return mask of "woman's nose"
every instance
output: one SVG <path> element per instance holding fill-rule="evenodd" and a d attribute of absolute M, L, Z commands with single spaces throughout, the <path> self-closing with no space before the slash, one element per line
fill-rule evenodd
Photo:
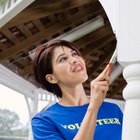
<path fill-rule="evenodd" d="M 74 64 L 77 63 L 77 58 L 73 57 L 71 57 L 70 62 L 70 64 Z"/>

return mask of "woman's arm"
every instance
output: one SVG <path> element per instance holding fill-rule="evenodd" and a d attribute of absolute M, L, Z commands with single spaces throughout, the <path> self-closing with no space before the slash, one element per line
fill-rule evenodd
<path fill-rule="evenodd" d="M 96 124 L 96 122 L 98 111 L 105 97 L 107 90 L 108 92 L 109 86 L 109 79 L 110 81 L 109 75 L 111 70 L 111 66 L 109 64 L 105 69 L 95 80 L 91 81 L 90 85 L 91 91 L 90 96 L 91 94 L 89 106 L 86 113 L 79 130 L 77 134 L 75 135 L 74 140 L 82 140 L 80 139 L 89 140 L 93 140 Z"/>

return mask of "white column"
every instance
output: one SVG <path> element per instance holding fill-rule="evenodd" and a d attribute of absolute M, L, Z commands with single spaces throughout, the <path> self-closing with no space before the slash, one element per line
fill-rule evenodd
<path fill-rule="evenodd" d="M 118 33 L 118 29 L 119 19 L 118 21 L 119 17 L 119 0 L 99 0 L 105 11 L 107 15 L 111 25 L 114 33 L 117 35 Z"/>
<path fill-rule="evenodd" d="M 123 96 L 126 101 L 124 112 L 123 129 L 123 131 L 122 140 L 139 140 L 140 138 L 140 63 L 135 63 L 137 64 L 131 64 L 125 67 L 124 71 L 123 72 L 124 77 L 128 84 L 127 85 L 124 89 L 123 92 Z"/>
<path fill-rule="evenodd" d="M 31 121 L 32 117 L 38 112 L 38 101 L 39 103 L 38 96 L 39 94 L 38 89 L 35 89 L 33 92 L 34 94 L 33 98 L 29 98 L 25 96 L 26 101 L 28 108 L 29 116 L 29 120 L 30 122 L 29 125 L 30 123 L 29 128 L 28 140 L 33 140 L 33 136 L 32 132 Z"/>
<path fill-rule="evenodd" d="M 0 64 L 0 83 L 18 92 L 23 95 L 24 95 L 27 105 L 29 114 L 30 121 L 32 117 L 32 116 L 37 113 L 38 105 L 38 93 L 39 95 L 37 87 L 31 83 L 27 81 L 21 77 L 4 66 Z M 29 136 L 28 140 L 33 140 L 32 136 L 31 125 L 30 127 Z M 20 106 L 20 103 L 19 104 Z"/>
<path fill-rule="evenodd" d="M 123 94 L 123 96 L 126 101 L 124 112 L 123 127 L 122 140 L 139 140 L 140 138 L 140 34 L 139 36 L 140 30 L 140 18 L 137 13 L 140 13 L 140 1 L 138 0 L 118 0 L 114 1 L 110 0 L 99 0 L 103 6 L 107 14 L 113 28 L 113 29 L 116 33 L 117 38 L 118 42 L 117 44 L 118 60 L 120 64 L 124 67 L 123 75 L 127 83 L 127 85 L 124 89 Z"/>
<path fill-rule="evenodd" d="M 139 18 L 138 14 L 140 11 L 139 4 L 140 6 L 140 1 L 138 0 L 129 0 L 131 1 L 125 0 L 120 0 L 119 11 L 119 24 L 118 39 L 118 43 L 117 47 L 118 51 L 118 60 L 124 67 L 123 75 L 125 80 L 127 81 L 127 85 L 124 89 L 123 92 L 123 96 L 126 101 L 124 112 L 123 127 L 122 140 L 139 140 L 140 138 L 140 35 L 139 37 L 140 29 L 140 16 Z"/>

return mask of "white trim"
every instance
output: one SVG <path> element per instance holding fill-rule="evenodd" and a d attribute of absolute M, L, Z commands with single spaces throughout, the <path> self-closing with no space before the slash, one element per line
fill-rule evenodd
<path fill-rule="evenodd" d="M 104 20 L 102 16 L 99 16 L 95 17 L 95 18 L 88 21 L 82 24 L 77 27 L 66 33 L 61 35 L 62 36 L 60 36 L 55 39 L 61 39 L 66 40 L 72 42 L 92 32 L 93 31 L 94 31 L 103 26 L 104 26 Z"/>
<path fill-rule="evenodd" d="M 0 19 L 0 28 L 6 24 L 8 22 L 19 13 L 29 5 L 36 0 L 17 0 L 15 3 L 11 4 L 11 6 L 10 7 L 6 9 L 6 12 L 5 10 L 2 14 L 1 12 Z M 10 1 L 7 1 L 7 5 L 9 2 Z"/>
<path fill-rule="evenodd" d="M 36 91 L 37 87 L 21 77 L 7 68 L 1 64 L 0 65 L 0 83 L 16 91 L 17 91 L 22 94 L 26 96 L 27 97 L 34 98 L 34 95 L 33 94 L 35 89 Z"/>

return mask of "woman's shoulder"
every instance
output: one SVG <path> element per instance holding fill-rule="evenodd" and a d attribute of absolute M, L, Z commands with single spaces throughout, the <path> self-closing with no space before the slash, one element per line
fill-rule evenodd
<path fill-rule="evenodd" d="M 35 119 L 42 119 L 43 121 L 44 117 L 46 120 L 46 118 L 50 118 L 50 117 L 54 112 L 55 109 L 56 111 L 56 105 L 58 103 L 53 104 L 49 106 L 44 107 L 42 110 L 33 116 L 32 120 Z"/>
<path fill-rule="evenodd" d="M 32 117 L 31 122 L 32 126 L 34 129 L 38 129 L 43 128 L 44 129 L 45 128 L 46 129 L 51 128 L 51 129 L 55 127 L 55 120 L 57 116 L 55 115 L 54 114 L 53 108 L 54 109 L 55 108 L 55 104 L 54 104 L 50 106 L 41 111 Z"/>
<path fill-rule="evenodd" d="M 101 106 L 100 109 L 101 113 L 103 111 L 104 113 L 104 111 L 109 113 L 110 114 L 119 114 L 121 117 L 123 114 L 122 109 L 121 108 L 118 104 L 106 101 L 104 101 Z"/>
<path fill-rule="evenodd" d="M 112 110 L 116 109 L 114 110 L 118 109 L 116 110 L 121 110 L 119 106 L 118 105 L 118 104 L 106 101 L 103 102 L 101 107 L 103 108 L 114 109 Z"/>

